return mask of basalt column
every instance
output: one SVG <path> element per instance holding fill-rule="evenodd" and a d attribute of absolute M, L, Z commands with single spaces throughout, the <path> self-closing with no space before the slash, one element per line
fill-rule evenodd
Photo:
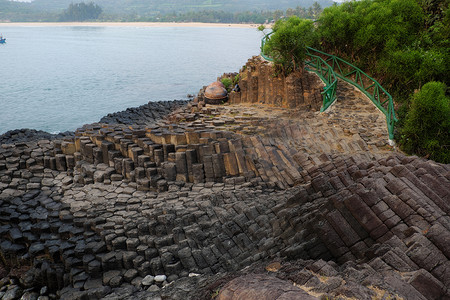
<path fill-rule="evenodd" d="M 263 60 L 259 57 L 255 56 L 247 62 L 245 66 L 240 72 L 240 81 L 239 79 L 240 92 L 231 92 L 229 99 L 230 104 L 248 103 L 250 104 L 255 103 L 271 105 L 271 106 L 295 109 L 297 108 L 319 110 L 322 103 L 322 99 L 321 92 L 324 86 L 316 74 L 303 70 L 297 71 L 290 74 L 287 77 L 282 74 L 275 75 L 272 63 Z"/>

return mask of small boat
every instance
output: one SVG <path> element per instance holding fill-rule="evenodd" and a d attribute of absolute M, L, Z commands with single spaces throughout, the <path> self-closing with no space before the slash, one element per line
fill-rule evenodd
<path fill-rule="evenodd" d="M 0 38 L 0 44 L 2 44 L 6 43 L 6 38 L 3 38 L 1 35 Z"/>

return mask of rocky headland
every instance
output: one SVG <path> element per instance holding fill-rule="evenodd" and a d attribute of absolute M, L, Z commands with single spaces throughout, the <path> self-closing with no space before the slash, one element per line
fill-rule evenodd
<path fill-rule="evenodd" d="M 240 92 L 231 92 L 228 104 L 217 106 L 204 104 L 201 92 L 196 100 L 149 104 L 106 116 L 98 123 L 83 126 L 70 135 L 26 140 L 1 136 L 0 168 L 0 299 L 348 299 L 450 299 L 450 166 L 412 156 L 406 156 L 388 144 L 385 118 L 365 96 L 346 83 L 339 82 L 337 103 L 327 112 L 319 113 L 321 83 L 314 74 L 303 71 L 286 78 L 274 79 L 268 72 L 270 65 L 255 57 L 240 72 Z"/>

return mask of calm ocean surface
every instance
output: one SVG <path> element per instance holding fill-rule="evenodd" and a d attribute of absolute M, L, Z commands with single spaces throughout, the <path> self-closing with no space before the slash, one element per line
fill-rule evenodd
<path fill-rule="evenodd" d="M 261 33 L 251 28 L 193 28 L 171 27 L 5 27 L 0 27 L 0 31 L 7 39 L 7 43 L 0 46 L 0 134 L 12 129 L 29 128 L 48 131 L 53 133 L 76 129 L 84 124 L 95 122 L 106 114 L 145 104 L 150 101 L 186 99 L 187 94 L 196 94 L 201 87 L 215 81 L 217 77 L 226 72 L 237 72 L 250 57 L 259 53 Z"/>

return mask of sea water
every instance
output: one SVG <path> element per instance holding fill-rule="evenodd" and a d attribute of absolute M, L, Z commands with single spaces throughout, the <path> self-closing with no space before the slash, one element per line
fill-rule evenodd
<path fill-rule="evenodd" d="M 151 101 L 186 99 L 188 94 L 196 94 L 200 88 L 214 81 L 225 72 L 237 72 L 251 56 L 258 54 L 262 34 L 253 28 L 215 27 L 104 27 L 70 26 L 56 27 L 46 26 L 24 27 L 4 27 L 0 26 L 0 31 L 7 39 L 7 43 L 0 46 L 0 134 L 13 129 L 29 128 L 47 131 L 53 133 L 76 129 L 84 124 L 96 122 L 106 114 L 145 104 Z"/>

